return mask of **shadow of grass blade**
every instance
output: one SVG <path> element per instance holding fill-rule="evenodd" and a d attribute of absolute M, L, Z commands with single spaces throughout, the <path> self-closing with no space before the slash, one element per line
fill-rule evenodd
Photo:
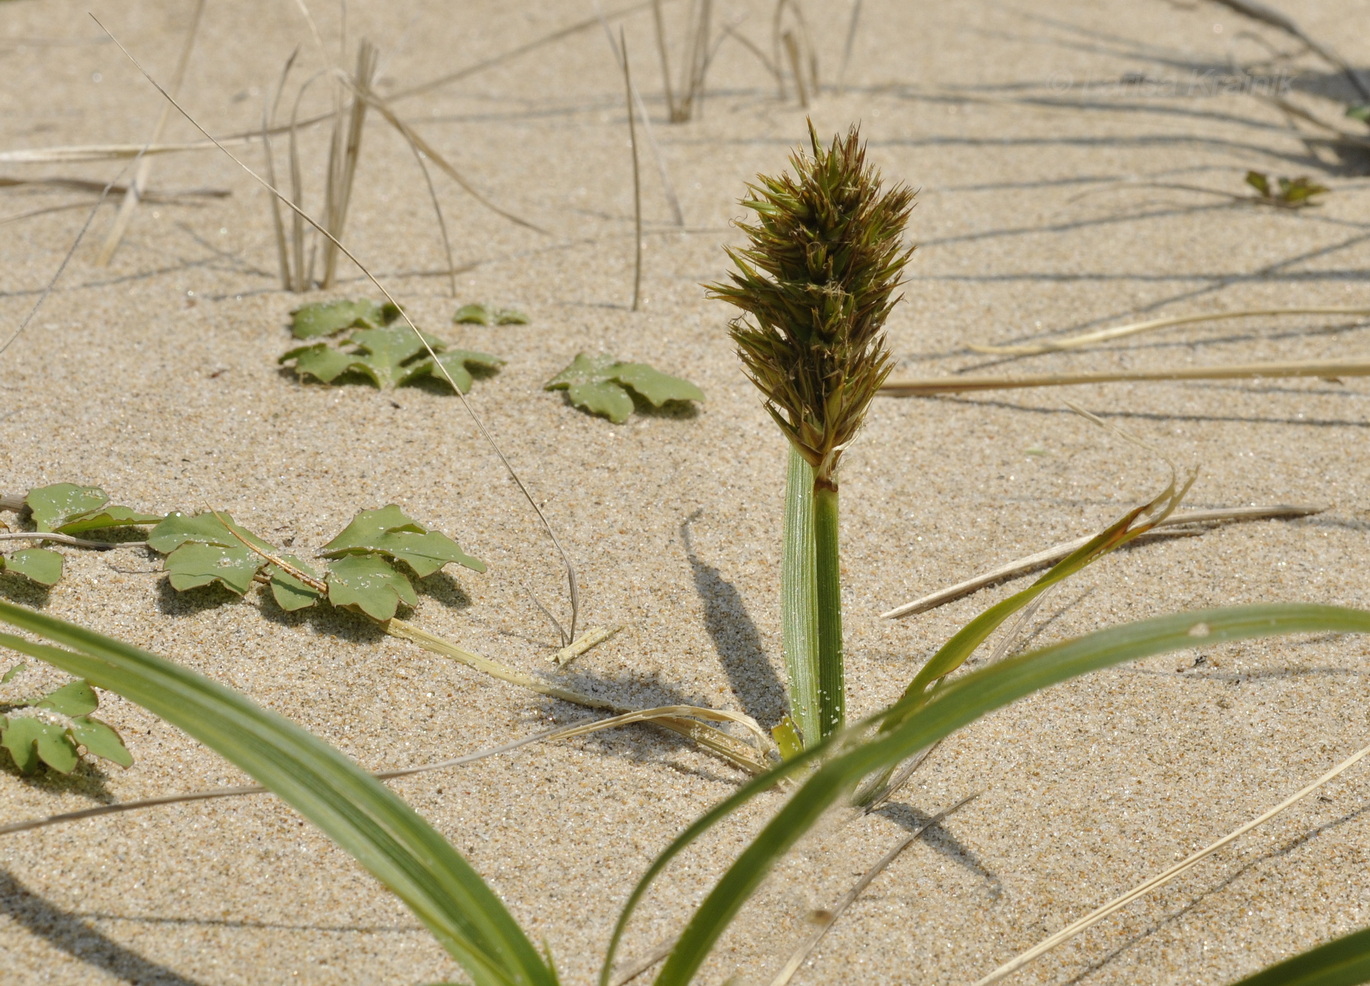
<path fill-rule="evenodd" d="M 778 859 L 806 833 L 826 810 L 846 796 L 865 777 L 895 764 L 979 718 L 1039 690 L 1105 667 L 1170 651 L 1223 642 L 1296 633 L 1370 633 L 1370 612 L 1340 607 L 1305 604 L 1268 604 L 1175 614 L 1103 630 L 990 665 L 948 683 L 911 718 L 907 713 L 923 696 L 910 696 L 854 728 L 867 731 L 896 723 L 888 732 L 877 732 L 873 739 L 843 750 L 840 738 L 787 762 L 771 774 L 748 784 L 693 824 L 657 859 L 629 898 L 616 937 L 648 884 L 666 863 L 698 835 L 770 784 L 816 759 L 815 754 L 836 748 L 838 753 L 817 769 L 740 855 L 696 910 L 655 982 L 660 986 L 686 986 L 717 940 Z"/>
<path fill-rule="evenodd" d="M 1353 986 L 1370 981 L 1370 927 L 1324 944 L 1234 983 L 1233 986 Z"/>
<path fill-rule="evenodd" d="M 479 986 L 553 986 L 556 976 L 498 899 L 460 854 L 408 805 L 343 754 L 277 714 L 262 709 L 243 696 L 193 672 L 133 646 L 0 600 L 0 620 L 62 646 L 53 647 L 9 634 L 0 634 L 0 645 L 42 660 L 135 702 L 179 728 L 236 764 L 304 815 L 404 901 Z"/>

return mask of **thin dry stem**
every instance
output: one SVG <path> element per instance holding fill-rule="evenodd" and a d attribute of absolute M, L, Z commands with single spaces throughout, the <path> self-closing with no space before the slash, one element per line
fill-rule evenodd
<path fill-rule="evenodd" d="M 929 829 L 939 824 L 952 814 L 978 797 L 982 792 L 975 792 L 930 818 L 900 840 L 861 876 L 848 893 L 823 915 L 817 926 L 801 944 L 794 950 L 789 959 L 772 981 L 771 986 L 788 986 L 794 975 L 848 908 L 884 870 L 888 868 L 902 852 L 920 838 Z"/>
<path fill-rule="evenodd" d="M 882 613 L 880 618 L 893 619 L 922 613 L 1001 581 L 1048 567 L 1088 543 L 1095 535 L 1088 535 L 1015 560 L 1004 565 Z M 1164 537 L 1186 536 L 1203 533 L 1195 525 L 1213 526 L 1221 523 L 1275 519 L 1286 519 L 1314 515 L 1327 508 L 1318 506 L 1277 505 L 1207 510 L 1196 510 L 1172 515 L 1157 524 L 1157 528 L 1179 528 L 1175 530 L 1156 530 L 1137 538 L 1138 542 Z"/>
<path fill-rule="evenodd" d="M 700 711 L 688 706 L 666 706 L 653 709 L 641 710 L 591 722 L 555 727 L 490 748 L 466 755 L 426 764 L 372 773 L 379 780 L 388 780 L 465 765 L 542 741 L 573 737 L 659 718 L 671 719 L 684 714 L 696 715 Z M 259 785 L 245 785 L 172 795 L 106 805 L 34 819 L 0 825 L 0 835 L 10 834 L 107 815 L 166 805 L 224 798 L 249 796 L 271 793 L 267 788 Z"/>
<path fill-rule="evenodd" d="M 1062 339 L 1035 343 L 1000 345 L 980 345 L 972 344 L 966 347 L 975 352 L 996 355 L 1033 355 L 1075 348 L 1159 329 L 1202 322 L 1253 317 L 1324 314 L 1360 316 L 1370 316 L 1370 308 L 1356 307 L 1297 307 L 1291 308 L 1253 309 L 1236 311 L 1165 317 L 1097 330 Z"/>
<path fill-rule="evenodd" d="M 1017 377 L 970 376 L 931 378 L 889 379 L 880 387 L 879 394 L 890 397 L 915 397 L 983 391 L 1130 381 L 1166 381 L 1220 379 L 1257 379 L 1291 377 L 1333 378 L 1370 375 L 1370 357 L 1345 359 L 1250 363 L 1225 366 L 1103 372 L 1072 374 L 1046 374 Z"/>
<path fill-rule="evenodd" d="M 95 261 L 97 267 L 106 267 L 110 263 L 132 219 L 150 174 L 153 159 L 146 155 L 142 155 L 112 225 Z M 183 83 L 199 28 L 206 0 L 197 0 L 192 16 L 191 24 L 174 73 L 170 90 L 178 93 Z M 171 116 L 171 105 L 165 105 L 148 143 L 155 144 L 159 140 Z"/>
<path fill-rule="evenodd" d="M 989 986 L 1119 910 L 1134 900 L 1164 885 L 1210 855 L 1274 817 L 1338 776 L 1370 754 L 1370 745 L 1367 745 L 1323 775 L 1271 809 L 1225 836 L 1068 926 L 977 981 L 973 986 Z"/>

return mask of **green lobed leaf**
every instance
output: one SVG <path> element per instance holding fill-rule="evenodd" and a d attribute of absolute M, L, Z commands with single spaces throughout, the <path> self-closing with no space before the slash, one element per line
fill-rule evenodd
<path fill-rule="evenodd" d="M 1370 927 L 1347 935 L 1295 956 L 1241 980 L 1232 986 L 1357 986 L 1370 981 Z"/>
<path fill-rule="evenodd" d="M 320 551 L 326 557 L 360 553 L 378 553 L 405 563 L 421 578 L 432 574 L 448 563 L 455 562 L 477 572 L 484 572 L 487 568 L 481 560 L 465 553 L 455 541 L 440 533 L 427 530 L 405 514 L 397 505 L 391 504 L 381 509 L 360 511 L 344 530 Z"/>
<path fill-rule="evenodd" d="M 9 716 L 0 716 L 0 743 L 9 753 L 20 773 L 26 775 L 34 773 L 37 769 L 40 761 L 37 750 L 37 742 L 45 724 L 31 717 Z"/>
<path fill-rule="evenodd" d="M 412 607 L 418 603 L 417 594 L 408 578 L 384 559 L 370 554 L 346 555 L 331 565 L 327 579 L 330 601 L 334 606 L 354 608 L 379 621 L 384 621 L 394 617 L 400 602 Z"/>
<path fill-rule="evenodd" d="M 750 799 L 800 771 L 809 771 L 823 754 L 831 757 L 817 768 L 728 869 L 693 915 L 655 982 L 661 986 L 685 986 L 725 928 L 777 859 L 865 777 L 893 766 L 975 720 L 1032 693 L 1092 671 L 1165 652 L 1223 642 L 1294 633 L 1370 633 L 1370 612 L 1340 607 L 1300 604 L 1272 604 L 1180 613 L 1106 629 L 986 666 L 947 683 L 926 705 L 913 711 L 923 695 L 909 695 L 854 729 L 792 759 L 747 784 L 690 825 L 653 863 L 629 897 L 617 924 L 600 979 L 604 984 L 626 922 L 655 876 L 688 844 Z M 893 726 L 863 742 L 860 738 L 889 724 Z"/>
<path fill-rule="evenodd" d="M 521 324 L 529 324 L 529 318 L 517 309 L 493 308 L 480 303 L 474 303 L 461 306 L 453 313 L 452 322 L 460 324 L 498 325 Z"/>
<path fill-rule="evenodd" d="M 0 619 L 63 646 L 54 647 L 14 635 L 0 635 L 0 645 L 43 660 L 136 702 L 226 757 L 302 813 L 402 899 L 479 986 L 554 986 L 558 979 L 497 897 L 446 840 L 387 788 L 331 746 L 239 694 L 138 648 L 0 600 Z"/>
<path fill-rule="evenodd" d="M 45 586 L 52 587 L 62 578 L 64 561 L 60 553 L 44 548 L 29 548 L 20 550 L 9 556 L 0 558 L 0 570 L 7 570 Z"/>
<path fill-rule="evenodd" d="M 449 349 L 439 353 L 437 361 L 444 368 L 459 391 L 464 394 L 469 392 L 473 384 L 473 376 L 467 367 L 474 366 L 483 371 L 492 371 L 506 363 L 503 359 L 483 352 L 458 349 Z M 414 365 L 405 378 L 406 381 L 427 374 L 446 383 L 446 379 L 434 366 L 431 356 Z"/>
<path fill-rule="evenodd" d="M 30 490 L 25 499 L 39 532 L 53 532 L 72 519 L 100 509 L 109 501 L 108 495 L 99 487 L 78 485 L 69 483 L 60 483 Z"/>
<path fill-rule="evenodd" d="M 316 604 L 325 597 L 317 589 L 288 572 L 272 564 L 269 569 L 270 585 L 273 597 L 278 605 L 288 612 L 303 609 Z M 277 556 L 307 575 L 319 579 L 318 574 L 295 555 L 288 554 Z"/>
<path fill-rule="evenodd" d="M 251 588 L 256 574 L 269 563 L 262 556 L 245 545 L 224 524 L 231 524 L 238 535 L 263 551 L 273 552 L 272 546 L 234 523 L 228 513 L 206 512 L 192 516 L 176 513 L 169 515 L 149 533 L 148 545 L 166 556 L 163 569 L 170 574 L 170 583 L 175 590 L 182 591 L 218 582 L 238 595 L 243 595 Z"/>
<path fill-rule="evenodd" d="M 704 401 L 704 393 L 688 381 L 662 373 L 645 364 L 622 362 L 607 354 L 593 356 L 582 353 L 544 386 L 545 390 L 564 389 L 573 405 L 621 424 L 627 420 L 634 410 L 630 389 L 657 407 L 672 401 Z"/>
<path fill-rule="evenodd" d="M 322 342 L 289 350 L 278 359 L 278 363 L 283 364 L 293 359 L 295 363 L 295 370 L 298 376 L 312 376 L 324 383 L 331 383 L 344 374 L 353 370 L 353 357 Z"/>
<path fill-rule="evenodd" d="M 98 700 L 88 682 L 81 680 L 76 680 L 58 688 L 41 699 L 38 705 L 49 708 L 68 717 L 84 716 L 98 708 Z"/>
<path fill-rule="evenodd" d="M 307 304 L 291 312 L 291 334 L 298 339 L 307 339 L 334 334 L 346 328 L 384 326 L 398 317 L 398 310 L 388 303 L 380 304 L 367 299 L 354 301 L 340 300 Z"/>
<path fill-rule="evenodd" d="M 125 767 L 132 766 L 133 758 L 116 731 L 105 723 L 87 716 L 82 716 L 73 720 L 72 733 L 75 740 L 91 754 Z"/>
<path fill-rule="evenodd" d="M 493 312 L 485 305 L 478 302 L 461 306 L 453 313 L 452 322 L 460 324 L 476 324 L 489 326 L 494 323 Z"/>
<path fill-rule="evenodd" d="M 56 528 L 57 532 L 74 535 L 98 530 L 138 525 L 155 524 L 164 519 L 164 515 L 147 514 L 124 506 L 112 506 L 70 519 Z"/>

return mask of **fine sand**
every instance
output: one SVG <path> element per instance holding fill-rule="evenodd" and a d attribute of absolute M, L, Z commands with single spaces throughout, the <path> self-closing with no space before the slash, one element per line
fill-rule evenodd
<path fill-rule="evenodd" d="M 1349 316 L 1268 317 L 1179 328 L 1067 354 L 1005 360 L 974 355 L 966 345 L 1023 340 L 1154 317 L 1253 308 L 1366 305 L 1367 160 L 1299 140 L 1272 93 L 1343 127 L 1350 86 L 1288 36 L 1212 3 L 864 3 L 842 90 L 837 89 L 851 2 L 805 3 L 824 88 L 805 111 L 736 39 L 719 44 L 698 118 L 667 124 L 649 7 L 614 9 L 685 226 L 677 226 L 644 143 L 642 310 L 631 312 L 633 189 L 622 80 L 600 25 L 553 36 L 595 15 L 591 2 L 348 3 L 346 65 L 363 37 L 382 51 L 378 88 L 389 95 L 472 69 L 395 107 L 485 198 L 546 232 L 513 225 L 434 172 L 460 271 L 450 296 L 439 234 L 414 155 L 378 116 L 368 121 L 346 241 L 430 332 L 509 361 L 470 397 L 579 568 L 585 625 L 624 627 L 562 675 L 573 686 L 639 708 L 685 701 L 746 712 L 770 727 L 783 710 L 777 585 L 785 447 L 730 350 L 726 309 L 699 286 L 722 276 L 745 181 L 783 168 L 810 115 L 824 139 L 858 121 L 884 175 L 919 187 L 905 297 L 888 324 L 900 376 L 1165 368 L 1365 354 L 1370 321 Z M 428 582 L 408 619 L 486 656 L 539 675 L 558 641 L 530 595 L 565 619 L 564 579 L 546 536 L 457 401 L 434 388 L 302 385 L 278 366 L 290 310 L 308 299 L 378 294 L 347 262 L 333 291 L 301 296 L 281 291 L 266 192 L 212 148 L 153 158 L 145 202 L 108 268 L 94 262 L 115 210 L 106 202 L 36 317 L 0 357 L 0 493 L 77 481 L 146 512 L 225 510 L 250 529 L 309 558 L 360 510 L 395 503 L 489 563 L 485 576 L 454 568 Z M 1370 641 L 1320 636 L 1178 653 L 1098 674 L 1023 701 L 952 737 L 883 816 L 835 816 L 787 858 L 720 945 L 700 981 L 766 983 L 802 936 L 909 827 L 978 791 L 980 796 L 908 849 L 837 923 L 795 982 L 966 984 L 1091 909 L 1274 805 L 1370 739 Z M 1310 519 L 1239 524 L 1110 556 L 1048 597 L 1026 637 L 1036 644 L 1174 610 L 1283 599 L 1370 607 L 1369 382 L 1353 378 L 1117 384 L 877 402 L 843 469 L 842 531 L 850 706 L 860 716 L 890 703 L 942 640 L 1022 578 L 903 621 L 882 611 L 1016 557 L 1096 530 L 1166 486 L 1168 465 L 1070 411 L 1077 402 L 1198 472 L 1189 508 L 1311 502 L 1328 508 Z M 140 811 L 0 837 L 0 949 L 7 983 L 424 984 L 462 975 L 403 906 L 278 800 L 261 796 Z M 445 759 L 592 715 L 489 678 L 390 637 L 351 613 L 285 614 L 263 598 L 171 591 L 154 555 L 65 549 L 68 576 L 48 593 L 3 574 L 0 594 L 179 660 L 292 718 L 375 770 Z M 647 726 L 595 737 L 545 744 L 394 785 L 489 881 L 571 984 L 591 982 L 619 907 L 645 867 L 684 825 L 738 786 L 740 772 Z M 1179 879 L 1016 975 L 1015 983 L 1222 983 L 1370 922 L 1366 769 L 1359 768 Z M 87 13 L 91 9 L 159 81 L 171 82 L 194 4 L 16 0 L 0 5 L 0 151 L 149 142 L 164 102 Z M 281 113 L 325 62 L 295 4 L 209 3 L 180 92 L 188 109 L 216 136 L 253 131 L 291 50 L 301 50 Z M 247 781 L 217 756 L 115 695 L 100 704 L 137 759 L 131 770 L 92 763 L 67 778 L 0 776 L 3 822 Z M 97 198 L 89 189 L 32 185 L 4 189 L 0 337 L 14 333 L 57 271 Z M 689 378 L 708 394 L 698 411 L 638 415 L 621 427 L 576 411 L 541 385 L 580 352 L 607 352 Z M 669 870 L 632 925 L 624 953 L 639 958 L 670 937 L 782 796 L 770 794 L 730 821 Z M 1370 64 L 1369 3 L 1284 3 L 1303 30 L 1358 65 Z M 1327 184 L 1325 204 L 1298 213 L 1239 202 L 1247 169 Z M 127 181 L 126 161 L 6 162 L 4 177 Z M 771 2 L 718 0 L 714 18 L 771 55 Z M 527 326 L 451 326 L 455 306 L 477 301 L 524 310 Z M 317 128 L 300 137 L 311 210 L 318 206 L 325 147 Z M 341 30 L 333 4 L 312 9 L 333 59 Z M 329 108 L 329 89 L 318 79 L 304 93 L 302 116 Z M 665 6 L 680 67 L 685 3 Z M 201 139 L 177 117 L 162 142 Z M 238 140 L 233 150 L 260 169 L 261 145 Z"/>

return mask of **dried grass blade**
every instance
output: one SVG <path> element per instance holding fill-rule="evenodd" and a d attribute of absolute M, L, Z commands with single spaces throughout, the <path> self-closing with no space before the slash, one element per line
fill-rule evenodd
<path fill-rule="evenodd" d="M 1162 886 L 1213 853 L 1269 820 L 1338 776 L 1370 754 L 1369 744 L 1279 804 L 1225 836 L 1068 926 L 976 982 L 973 986 L 989 986 L 1107 917 L 1136 899 Z"/>
<path fill-rule="evenodd" d="M 1221 379 L 1249 379 L 1295 377 L 1331 378 L 1370 375 L 1370 357 L 1344 359 L 1249 363 L 1224 366 L 1064 374 L 1047 374 L 1010 377 L 971 376 L 888 380 L 879 390 L 880 395 L 891 397 L 911 397 L 984 391 L 1131 381 L 1167 381 Z"/>
<path fill-rule="evenodd" d="M 976 792 L 962 799 L 954 805 L 934 815 L 900 840 L 861 876 L 849 892 L 829 910 L 829 915 L 791 955 L 785 965 L 772 981 L 771 986 L 787 986 L 800 967 L 846 910 L 865 890 L 871 882 L 893 863 L 898 856 L 929 829 L 938 824 L 983 793 Z"/>
<path fill-rule="evenodd" d="M 995 355 L 1031 355 L 1077 348 L 1096 343 L 1163 328 L 1201 322 L 1252 317 L 1321 314 L 1370 316 L 1370 308 L 1350 307 L 1299 307 L 1288 308 L 1256 309 L 1161 318 L 1102 329 L 1058 340 L 1016 345 L 981 345 L 971 344 L 967 348 L 974 352 Z"/>
<path fill-rule="evenodd" d="M 96 267 L 106 267 L 110 263 L 132 219 L 151 170 L 152 158 L 142 154 L 139 158 L 135 174 L 126 191 L 111 228 L 95 260 Z M 205 0 L 197 0 L 192 15 L 191 24 L 174 73 L 170 91 L 174 93 L 179 91 L 183 83 L 205 6 Z M 163 108 L 149 143 L 154 144 L 159 140 L 171 116 L 172 106 L 168 103 Z"/>
<path fill-rule="evenodd" d="M 1017 559 L 999 567 L 882 613 L 880 618 L 893 619 L 922 613 L 1006 579 L 1029 573 L 1055 563 L 1089 542 L 1093 536 L 1089 535 Z M 1153 530 L 1137 538 L 1138 542 L 1164 536 L 1179 536 L 1202 532 L 1188 529 L 1196 525 L 1212 525 L 1228 522 L 1294 518 L 1313 515 L 1324 511 L 1327 507 L 1306 505 L 1274 505 L 1191 511 L 1173 514 L 1157 523 L 1156 528 L 1180 527 L 1174 531 Z"/>

